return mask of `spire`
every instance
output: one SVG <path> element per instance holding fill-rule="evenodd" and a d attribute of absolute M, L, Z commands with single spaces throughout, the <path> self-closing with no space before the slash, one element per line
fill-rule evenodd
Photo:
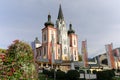
<path fill-rule="evenodd" d="M 59 8 L 58 19 L 64 19 L 62 11 L 61 4 L 60 4 Z"/>
<path fill-rule="evenodd" d="M 51 16 L 49 12 L 48 17 L 48 21 L 44 23 L 46 24 L 43 24 L 47 27 L 49 25 L 54 26 L 54 25 L 51 21 Z"/>

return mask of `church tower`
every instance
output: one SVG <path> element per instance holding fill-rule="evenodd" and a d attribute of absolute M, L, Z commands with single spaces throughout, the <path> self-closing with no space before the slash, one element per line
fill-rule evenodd
<path fill-rule="evenodd" d="M 51 22 L 51 15 L 50 14 L 48 15 L 48 21 L 47 22 L 46 21 L 44 25 L 46 26 L 42 29 L 42 54 L 43 56 L 42 56 L 43 59 L 46 59 L 49 60 L 50 64 L 52 60 L 52 55 L 53 53 L 52 53 L 52 49 L 51 46 L 53 46 L 54 45 L 54 49 L 56 49 L 57 44 L 56 43 L 58 42 L 56 41 L 58 39 L 56 38 L 57 36 L 56 28 L 54 28 L 54 24 Z M 51 41 L 54 39 L 54 42 Z M 56 53 L 55 51 L 54 53 Z M 56 50 L 55 50 L 56 51 Z"/>
<path fill-rule="evenodd" d="M 58 17 L 56 22 L 57 34 L 57 38 L 58 36 L 57 41 L 57 43 L 61 45 L 61 52 L 62 54 L 61 53 L 62 59 L 63 60 L 69 60 L 69 50 L 68 52 L 69 48 L 68 43 L 68 38 L 66 25 L 62 11 L 61 4 L 59 7 Z"/>
<path fill-rule="evenodd" d="M 71 60 L 74 61 L 78 61 L 78 37 L 75 33 L 75 32 L 72 28 L 72 24 L 70 22 L 68 33 L 69 40 L 70 52 Z"/>
<path fill-rule="evenodd" d="M 88 67 L 88 58 L 87 45 L 87 40 L 83 41 L 82 42 L 82 46 L 81 50 L 82 54 L 82 58 L 84 67 Z"/>

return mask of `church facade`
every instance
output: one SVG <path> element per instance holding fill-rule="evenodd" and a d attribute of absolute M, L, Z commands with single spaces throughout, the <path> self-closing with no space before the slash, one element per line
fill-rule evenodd
<path fill-rule="evenodd" d="M 48 21 L 44 23 L 44 26 L 42 30 L 42 40 L 41 44 L 37 37 L 36 40 L 32 43 L 32 47 L 34 52 L 34 59 L 38 61 L 42 66 L 51 66 L 53 64 L 62 64 L 63 62 L 78 61 L 78 37 L 74 30 L 73 31 L 72 26 L 71 22 L 69 25 L 69 29 L 67 29 L 65 21 L 62 10 L 61 6 L 60 4 L 59 9 L 58 16 L 56 21 L 56 25 L 55 26 L 51 20 L 51 16 L 52 15 L 48 14 Z"/>

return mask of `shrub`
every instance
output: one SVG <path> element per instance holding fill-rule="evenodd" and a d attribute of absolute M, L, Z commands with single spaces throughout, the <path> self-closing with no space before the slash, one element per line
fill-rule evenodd
<path fill-rule="evenodd" d="M 67 80 L 79 80 L 80 75 L 78 71 L 76 70 L 69 70 L 66 75 Z"/>
<path fill-rule="evenodd" d="M 53 78 L 54 78 L 54 76 L 55 70 L 53 69 L 51 70 L 50 71 L 49 76 Z"/>
<path fill-rule="evenodd" d="M 79 73 L 85 73 L 85 71 L 83 70 L 79 70 Z"/>
<path fill-rule="evenodd" d="M 91 71 L 89 70 L 87 70 L 87 73 L 91 73 Z"/>
<path fill-rule="evenodd" d="M 98 80 L 114 80 L 112 79 L 115 75 L 115 74 L 113 70 L 108 70 L 104 71 L 99 71 L 97 72 L 97 76 Z"/>
<path fill-rule="evenodd" d="M 95 70 L 93 70 L 92 73 L 95 74 L 98 72 Z"/>
<path fill-rule="evenodd" d="M 48 75 L 49 75 L 49 71 L 45 69 L 43 69 L 43 74 Z"/>
<path fill-rule="evenodd" d="M 56 79 L 59 80 L 65 80 L 66 76 L 65 72 L 59 70 L 59 71 L 56 72 Z"/>

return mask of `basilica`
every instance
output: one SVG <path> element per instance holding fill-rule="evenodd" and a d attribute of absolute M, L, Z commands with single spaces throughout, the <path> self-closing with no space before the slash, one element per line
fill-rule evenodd
<path fill-rule="evenodd" d="M 42 30 L 42 41 L 39 41 L 37 37 L 32 43 L 32 46 L 34 54 L 34 58 L 41 67 L 49 67 L 55 65 L 59 67 L 63 67 L 65 66 L 70 67 L 71 60 L 73 62 L 77 62 L 78 60 L 78 37 L 74 30 L 73 29 L 71 22 L 69 25 L 69 29 L 67 29 L 67 28 L 63 14 L 62 9 L 60 4 L 59 7 L 58 16 L 56 21 L 56 25 L 54 25 L 54 24 L 51 20 L 51 16 L 52 15 L 48 14 L 48 21 L 44 23 L 44 26 Z"/>

